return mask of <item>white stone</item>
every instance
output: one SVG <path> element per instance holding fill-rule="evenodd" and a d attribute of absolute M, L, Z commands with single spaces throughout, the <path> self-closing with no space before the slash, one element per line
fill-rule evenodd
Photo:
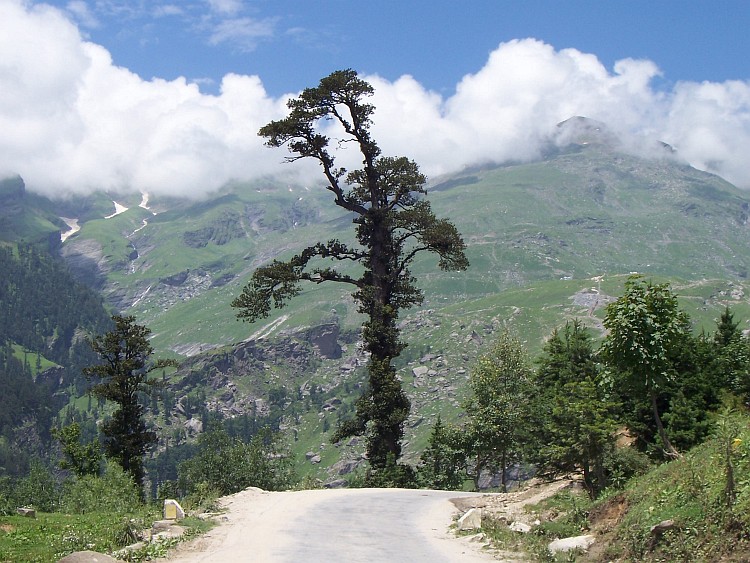
<path fill-rule="evenodd" d="M 529 533 L 531 530 L 531 525 L 521 522 L 515 521 L 508 526 L 511 531 L 523 533 Z"/>
<path fill-rule="evenodd" d="M 466 530 L 477 529 L 481 528 L 481 509 L 477 508 L 473 508 L 468 511 L 458 520 L 457 524 L 458 530 Z"/>
<path fill-rule="evenodd" d="M 566 552 L 578 549 L 585 551 L 594 543 L 595 539 L 593 535 L 585 535 L 581 536 L 573 537 L 555 540 L 549 544 L 548 549 L 551 553 Z"/>

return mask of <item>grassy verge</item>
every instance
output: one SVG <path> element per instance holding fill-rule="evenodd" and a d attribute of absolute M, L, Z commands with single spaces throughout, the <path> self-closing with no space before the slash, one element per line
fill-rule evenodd
<path fill-rule="evenodd" d="M 594 503 L 584 494 L 564 491 L 536 505 L 525 507 L 533 515 L 526 520 L 539 520 L 529 533 L 513 532 L 504 520 L 485 519 L 482 530 L 496 549 L 523 552 L 536 561 L 633 561 L 652 562 L 675 561 L 750 561 L 750 420 L 748 413 L 719 416 L 714 436 L 676 460 L 658 466 L 649 472 L 631 480 L 620 490 L 610 490 Z M 553 539 L 592 534 L 596 541 L 588 552 L 550 554 L 546 548 Z"/>
<path fill-rule="evenodd" d="M 51 563 L 75 551 L 89 550 L 104 553 L 110 553 L 139 541 L 142 530 L 150 527 L 152 522 L 161 518 L 161 513 L 152 508 L 139 513 L 130 515 L 99 513 L 73 515 L 58 513 L 38 513 L 36 519 L 13 515 L 0 518 L 0 562 Z M 186 534 L 180 538 L 148 543 L 143 548 L 129 553 L 126 560 L 139 562 L 166 556 L 168 549 L 180 542 L 205 532 L 213 526 L 213 522 L 190 517 L 179 522 L 188 529 Z"/>

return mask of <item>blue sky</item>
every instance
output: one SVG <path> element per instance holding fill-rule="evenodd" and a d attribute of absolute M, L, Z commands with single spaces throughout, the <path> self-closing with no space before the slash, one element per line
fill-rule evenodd
<path fill-rule="evenodd" d="M 394 80 L 405 73 L 413 76 L 427 88 L 449 94 L 464 74 L 481 69 L 491 51 L 510 39 L 537 38 L 559 49 L 570 47 L 596 55 L 608 69 L 620 58 L 647 58 L 657 63 L 667 84 L 680 80 L 713 81 L 750 78 L 750 3 L 746 0 L 720 0 L 714 3 L 695 0 L 568 1 L 538 0 L 427 0 L 321 0 L 119 1 L 115 0 L 61 1 L 48 2 L 67 11 L 91 40 L 106 47 L 113 55 L 114 63 L 136 71 L 143 79 L 185 77 L 191 80 L 211 79 L 213 85 L 203 83 L 203 89 L 212 90 L 226 73 L 258 74 L 272 96 L 298 91 L 338 68 L 350 68 Z"/>
<path fill-rule="evenodd" d="M 202 195 L 232 180 L 250 180 L 272 174 L 296 174 L 295 180 L 311 182 L 317 171 L 302 164 L 283 167 L 283 154 L 270 152 L 256 135 L 260 126 L 285 114 L 287 98 L 336 69 L 352 67 L 375 86 L 373 133 L 387 154 L 408 155 L 432 178 L 479 163 L 532 160 L 556 137 L 556 123 L 578 114 L 604 121 L 623 138 L 625 149 L 646 155 L 657 139 L 671 144 L 688 164 L 720 175 L 750 190 L 750 48 L 750 1 L 541 1 L 246 0 L 0 0 L 0 175 L 21 174 L 30 189 L 53 195 L 99 189 Z M 358 164 L 352 154 L 339 155 L 347 167 Z"/>

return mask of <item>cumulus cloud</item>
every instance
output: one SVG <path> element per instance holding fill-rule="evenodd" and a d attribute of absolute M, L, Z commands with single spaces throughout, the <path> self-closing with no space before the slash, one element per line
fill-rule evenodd
<path fill-rule="evenodd" d="M 20 0 L 1 0 L 0 9 L 0 175 L 21 174 L 30 189 L 52 195 L 96 189 L 133 190 L 198 196 L 219 188 L 228 181 L 310 170 L 305 164 L 283 165 L 284 152 L 266 149 L 256 132 L 263 125 L 286 114 L 286 99 L 268 96 L 259 77 L 229 74 L 223 78 L 218 95 L 208 95 L 184 79 L 145 81 L 127 69 L 115 66 L 107 50 L 84 39 L 77 28 L 62 12 L 44 5 L 30 6 Z M 651 86 L 660 69 L 652 61 L 625 59 L 608 70 L 595 56 L 572 49 L 557 50 L 541 41 L 526 39 L 500 44 L 481 69 L 464 77 L 449 97 L 427 90 L 410 75 L 391 82 L 375 75 L 365 77 L 376 88 L 373 133 L 387 155 L 406 155 L 416 160 L 428 175 L 446 174 L 477 163 L 534 159 L 553 135 L 556 123 L 580 114 L 598 120 L 640 147 L 645 139 L 659 139 L 671 144 L 694 166 L 720 174 L 744 188 L 750 188 L 750 171 L 745 164 L 750 147 L 750 83 L 739 81 L 720 83 L 680 83 L 667 93 Z M 340 156 L 349 167 L 358 166 L 357 153 L 351 149 Z M 216 10 L 232 10 L 237 2 L 214 2 Z"/>

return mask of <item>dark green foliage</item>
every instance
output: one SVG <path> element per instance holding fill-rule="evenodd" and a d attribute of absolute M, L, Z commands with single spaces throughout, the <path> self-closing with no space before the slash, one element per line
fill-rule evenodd
<path fill-rule="evenodd" d="M 94 441 L 86 443 L 81 443 L 81 428 L 79 424 L 74 422 L 67 426 L 57 429 L 53 429 L 53 436 L 59 440 L 62 447 L 64 458 L 60 463 L 60 468 L 72 470 L 76 476 L 81 477 L 89 475 L 94 476 L 99 475 L 101 466 L 102 456 L 100 445 L 98 441 Z"/>
<path fill-rule="evenodd" d="M 701 342 L 702 346 L 704 369 L 709 372 L 715 385 L 738 394 L 746 403 L 750 403 L 750 343 L 739 329 L 739 323 L 734 321 L 734 315 L 727 306 L 721 316 L 717 321 L 717 329 L 712 338 L 704 337 Z"/>
<path fill-rule="evenodd" d="M 627 446 L 614 448 L 609 450 L 605 453 L 603 463 L 607 478 L 607 486 L 616 490 L 623 488 L 630 479 L 647 473 L 653 466 L 651 459 L 644 453 L 633 447 Z"/>
<path fill-rule="evenodd" d="M 116 462 L 110 460 L 101 476 L 91 474 L 79 476 L 66 481 L 63 487 L 61 501 L 61 508 L 64 512 L 74 514 L 82 514 L 94 512 L 109 513 L 113 512 L 123 514 L 132 512 L 141 506 L 140 492 L 129 473 L 125 472 Z"/>
<path fill-rule="evenodd" d="M 417 475 L 413 467 L 407 464 L 398 464 L 391 453 L 383 467 L 375 467 L 371 466 L 366 472 L 362 485 L 365 487 L 382 488 L 415 488 L 418 486 L 417 479 Z"/>
<path fill-rule="evenodd" d="M 214 425 L 199 437 L 197 454 L 193 457 L 181 463 L 178 468 L 180 490 L 185 494 L 191 494 L 201 486 L 207 487 L 221 495 L 231 494 L 252 486 L 268 490 L 284 490 L 291 486 L 294 480 L 291 459 L 288 452 L 281 446 L 279 434 L 268 431 L 259 432 L 247 442 L 237 438 L 232 438 L 221 425 Z"/>
<path fill-rule="evenodd" d="M 675 330 L 664 349 L 661 364 L 662 376 L 651 381 L 650 391 L 640 383 L 634 388 L 634 377 L 628 377 L 621 371 L 615 377 L 613 391 L 622 403 L 622 421 L 638 439 L 637 445 L 644 450 L 663 451 L 664 440 L 660 435 L 660 423 L 664 433 L 676 450 L 685 451 L 701 443 L 708 435 L 712 421 L 711 413 L 719 409 L 724 393 L 740 391 L 733 385 L 750 367 L 750 357 L 746 340 L 739 332 L 730 310 L 726 309 L 717 323 L 717 332 L 713 335 L 692 335 L 687 314 L 676 309 L 676 300 L 671 294 L 668 299 L 675 322 Z M 607 338 L 604 344 L 604 359 L 608 360 Z M 670 291 L 665 283 L 658 291 Z M 649 325 L 653 329 L 658 321 L 653 320 Z M 650 342 L 668 342 L 656 338 Z"/>
<path fill-rule="evenodd" d="M 12 247 L 0 246 L 0 271 L 4 273 L 0 278 L 0 343 L 14 342 L 33 352 L 38 352 L 48 359 L 66 367 L 70 365 L 70 350 L 75 342 L 74 331 L 79 327 L 94 331 L 108 327 L 109 320 L 102 304 L 102 298 L 93 291 L 75 282 L 62 261 L 29 245 L 19 245 L 15 253 Z"/>
<path fill-rule="evenodd" d="M 29 459 L 49 449 L 50 432 L 55 414 L 66 402 L 71 384 L 82 392 L 84 380 L 80 375 L 81 369 L 95 360 L 95 355 L 77 334 L 106 328 L 110 320 L 102 305 L 102 299 L 91 290 L 75 282 L 60 259 L 55 258 L 33 246 L 21 244 L 17 246 L 0 246 L 0 365 L 0 473 L 16 477 L 27 472 Z M 20 427 L 25 440 L 18 441 Z"/>
<path fill-rule="evenodd" d="M 618 405 L 609 400 L 594 355 L 593 346 L 589 334 L 577 319 L 571 324 L 567 324 L 562 335 L 556 330 L 545 346 L 537 376 L 537 389 L 534 412 L 540 422 L 535 435 L 541 442 L 535 456 L 542 467 L 554 473 L 574 471 L 579 468 L 583 471 L 584 484 L 591 497 L 595 498 L 607 484 L 605 457 L 614 447 L 614 433 L 618 423 L 616 417 Z"/>
<path fill-rule="evenodd" d="M 510 467 L 521 460 L 525 443 L 532 429 L 532 422 L 529 416 L 532 399 L 535 394 L 535 387 L 527 354 L 521 343 L 506 330 L 493 346 L 490 352 L 481 357 L 472 370 L 469 381 L 471 392 L 465 407 L 469 420 L 464 430 L 465 448 L 467 455 L 472 459 L 470 472 L 477 487 L 481 473 L 486 470 L 497 471 L 501 474 L 501 484 L 503 491 L 507 491 L 507 472 Z"/>
<path fill-rule="evenodd" d="M 60 487 L 58 481 L 47 466 L 37 458 L 31 461 L 29 473 L 24 477 L 16 482 L 12 493 L 12 497 L 18 506 L 31 506 L 40 511 L 51 512 L 58 508 L 60 499 Z"/>
<path fill-rule="evenodd" d="M 318 87 L 305 89 L 300 96 L 287 102 L 290 112 L 286 118 L 264 126 L 259 133 L 272 148 L 286 145 L 292 154 L 288 161 L 310 158 L 320 163 L 335 205 L 353 214 L 358 246 L 350 246 L 337 240 L 314 244 L 287 261 L 277 260 L 255 271 L 251 281 L 232 305 L 239 309 L 238 317 L 251 322 L 268 315 L 272 307 L 282 307 L 301 291 L 300 282 L 338 282 L 351 286 L 360 311 L 368 317 L 363 327 L 363 338 L 371 359 L 368 366 L 369 385 L 358 401 L 355 419 L 342 423 L 334 438 L 367 434 L 368 460 L 376 473 L 400 458 L 404 423 L 411 407 L 391 364 L 402 350 L 397 323 L 400 310 L 422 302 L 422 293 L 415 284 L 410 268 L 416 255 L 425 251 L 438 255 L 440 268 L 444 270 L 462 270 L 468 267 L 463 240 L 453 224 L 434 215 L 428 202 L 423 199 L 425 179 L 414 162 L 404 157 L 384 157 L 370 134 L 371 117 L 375 107 L 364 102 L 374 89 L 351 70 L 335 72 L 321 80 Z M 351 171 L 336 166 L 334 157 L 329 151 L 329 138 L 316 129 L 319 120 L 332 121 L 340 127 L 337 140 L 339 144 L 349 142 L 358 148 L 362 156 L 362 169 Z M 361 266 L 361 273 L 353 275 L 334 267 L 342 262 Z"/>
<path fill-rule="evenodd" d="M 691 337 L 688 316 L 679 309 L 677 299 L 668 284 L 655 284 L 646 281 L 640 276 L 630 276 L 625 285 L 625 293 L 617 300 L 607 306 L 604 323 L 609 332 L 603 343 L 601 350 L 603 358 L 614 371 L 619 386 L 636 397 L 648 398 L 664 452 L 671 457 L 678 453 L 667 436 L 661 419 L 659 405 L 659 394 L 673 383 L 676 376 L 674 368 L 675 349 Z"/>
<path fill-rule="evenodd" d="M 420 486 L 440 490 L 458 490 L 462 489 L 464 481 L 467 477 L 465 469 L 466 463 L 466 455 L 462 446 L 462 432 L 459 428 L 445 425 L 439 415 L 430 436 L 428 446 L 422 453 L 417 475 Z"/>
<path fill-rule="evenodd" d="M 149 392 L 153 382 L 147 378 L 150 371 L 174 365 L 172 361 L 160 360 L 151 363 L 152 348 L 148 340 L 150 329 L 135 323 L 135 317 L 112 316 L 116 329 L 92 339 L 91 346 L 103 363 L 84 369 L 85 375 L 94 382 L 91 393 L 95 396 L 116 404 L 117 408 L 109 419 L 104 422 L 101 429 L 105 437 L 104 447 L 108 456 L 118 462 L 124 470 L 130 474 L 138 486 L 142 485 L 144 476 L 143 457 L 156 441 L 156 434 L 147 428 L 144 418 L 144 408 L 140 401 L 141 395 Z"/>

